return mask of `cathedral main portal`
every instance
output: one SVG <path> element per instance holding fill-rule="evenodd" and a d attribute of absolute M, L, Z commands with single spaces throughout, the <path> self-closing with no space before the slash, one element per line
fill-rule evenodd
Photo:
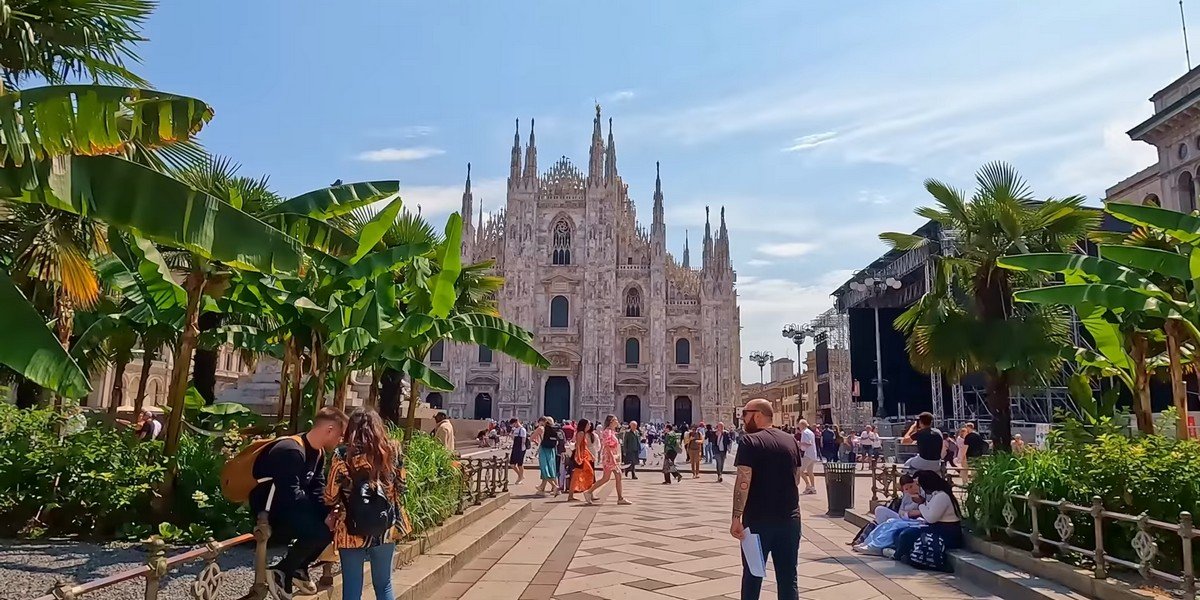
<path fill-rule="evenodd" d="M 549 376 L 546 381 L 544 393 L 544 414 L 553 418 L 558 422 L 562 422 L 571 418 L 571 406 L 572 406 L 570 381 L 565 376 Z"/>

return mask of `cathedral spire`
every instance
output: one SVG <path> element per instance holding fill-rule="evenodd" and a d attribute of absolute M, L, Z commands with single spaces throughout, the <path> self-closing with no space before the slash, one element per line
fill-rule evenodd
<path fill-rule="evenodd" d="M 656 161 L 656 174 L 655 191 L 653 197 L 653 210 L 652 233 L 657 235 L 661 233 L 665 243 L 665 226 L 664 211 L 662 186 L 660 168 L 660 163 Z"/>
<path fill-rule="evenodd" d="M 511 151 L 510 174 L 509 182 L 510 187 L 516 185 L 521 179 L 521 151 L 519 133 L 519 117 L 516 121 L 516 128 L 514 134 L 514 143 Z"/>
<path fill-rule="evenodd" d="M 596 113 L 595 113 L 593 133 L 590 152 L 589 165 L 589 183 L 596 185 L 601 184 L 603 180 L 604 160 L 605 151 L 601 128 L 601 106 L 597 103 L 595 107 Z"/>
<path fill-rule="evenodd" d="M 683 251 L 682 266 L 685 268 L 690 268 L 690 254 L 688 237 L 688 232 L 685 228 L 685 246 Z"/>
<path fill-rule="evenodd" d="M 716 253 L 718 257 L 719 267 L 724 270 L 731 270 L 731 262 L 729 248 L 729 236 L 725 218 L 725 209 L 722 205 L 720 216 L 720 224 L 718 236 L 716 244 Z"/>
<path fill-rule="evenodd" d="M 702 251 L 702 268 L 709 271 L 713 265 L 713 240 L 711 231 L 709 207 L 707 205 L 705 208 L 706 213 L 705 232 Z"/>
<path fill-rule="evenodd" d="M 467 162 L 467 171 L 462 199 L 461 214 L 463 221 L 469 226 L 472 219 L 473 205 L 473 197 L 471 187 L 471 163 Z"/>
<path fill-rule="evenodd" d="M 524 175 L 525 185 L 531 187 L 536 181 L 538 176 L 537 165 L 537 153 L 534 130 L 535 120 L 531 119 L 529 139 L 528 145 L 525 156 Z"/>
<path fill-rule="evenodd" d="M 616 152 L 612 126 L 614 120 L 610 117 L 608 121 L 609 125 L 606 154 L 605 165 L 604 179 L 606 183 L 615 183 L 617 174 L 616 161 Z"/>

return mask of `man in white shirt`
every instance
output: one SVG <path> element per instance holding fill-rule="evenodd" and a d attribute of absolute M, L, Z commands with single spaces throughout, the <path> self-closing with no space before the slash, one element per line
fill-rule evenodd
<path fill-rule="evenodd" d="M 864 454 L 873 458 L 877 458 L 880 456 L 882 444 L 881 439 L 874 425 L 868 425 L 860 435 L 859 438 Z"/>
<path fill-rule="evenodd" d="M 803 419 L 797 424 L 800 431 L 800 448 L 803 454 L 801 462 L 801 475 L 806 486 L 802 494 L 809 495 L 816 494 L 814 468 L 817 461 L 817 451 L 815 442 L 816 438 L 807 421 Z"/>

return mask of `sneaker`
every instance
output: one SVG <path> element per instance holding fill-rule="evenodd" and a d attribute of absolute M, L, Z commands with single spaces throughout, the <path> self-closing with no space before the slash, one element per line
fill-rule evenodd
<path fill-rule="evenodd" d="M 633 503 L 632 502 L 625 499 L 620 499 L 617 501 L 617 505 L 622 506 L 626 506 L 633 505 Z"/>
<path fill-rule="evenodd" d="M 894 548 L 884 548 L 881 553 L 881 556 L 891 559 L 895 557 L 896 551 Z"/>
<path fill-rule="evenodd" d="M 307 572 L 302 571 L 293 574 L 291 582 L 294 594 L 301 595 L 313 595 L 317 593 L 317 585 L 311 581 Z"/>

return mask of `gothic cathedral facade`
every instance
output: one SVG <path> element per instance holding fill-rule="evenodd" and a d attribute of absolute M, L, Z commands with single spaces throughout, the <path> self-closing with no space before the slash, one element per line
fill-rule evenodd
<path fill-rule="evenodd" d="M 507 280 L 499 299 L 501 315 L 534 333 L 534 343 L 552 364 L 547 370 L 535 369 L 479 347 L 447 343 L 433 349 L 430 363 L 456 385 L 453 392 L 425 392 L 425 401 L 457 418 L 533 419 L 545 414 L 557 419 L 600 419 L 611 413 L 626 421 L 689 423 L 732 421 L 740 392 L 740 319 L 723 209 L 715 238 L 706 217 L 701 268 L 692 269 L 686 239 L 681 262 L 668 253 L 661 178 L 656 176 L 652 222 L 648 231 L 637 223 L 636 210 L 618 170 L 610 118 L 607 145 L 602 137 L 600 110 L 597 106 L 586 174 L 563 156 L 547 172 L 539 173 L 533 123 L 523 158 L 519 132 L 514 135 L 505 207 L 485 220 L 474 205 L 469 170 L 462 202 L 464 260 L 494 261 L 496 273 Z"/>

